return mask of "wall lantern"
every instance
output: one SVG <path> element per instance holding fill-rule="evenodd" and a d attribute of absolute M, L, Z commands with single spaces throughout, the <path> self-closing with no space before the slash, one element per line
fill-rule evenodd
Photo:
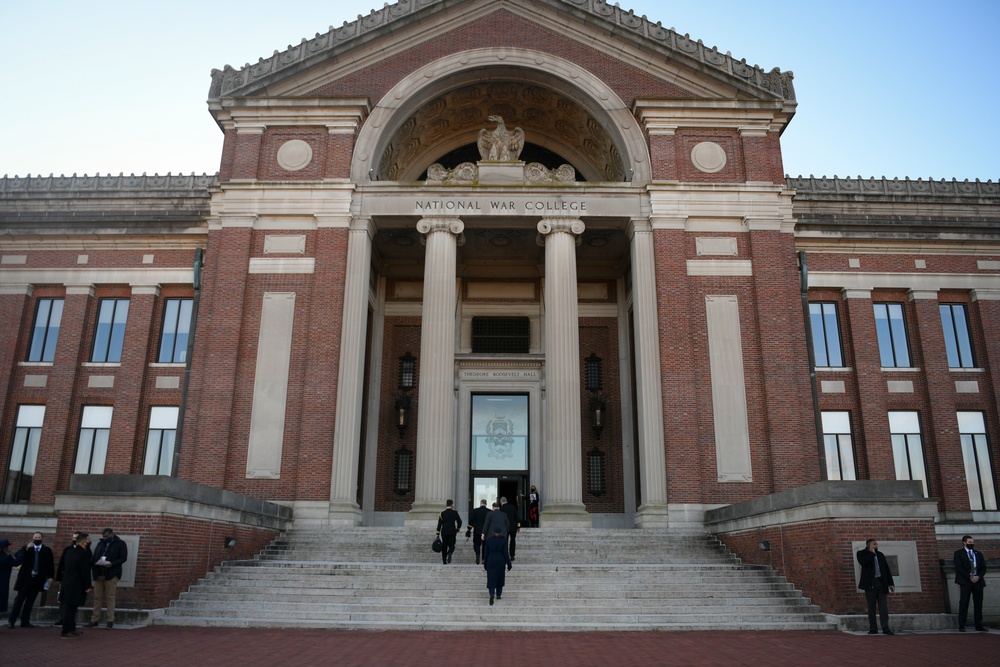
<path fill-rule="evenodd" d="M 236 545 L 236 539 L 233 537 L 225 537 L 223 547 L 227 549 L 232 548 Z"/>
<path fill-rule="evenodd" d="M 600 439 L 601 432 L 607 422 L 607 407 L 601 391 L 602 387 L 601 359 L 593 351 L 590 356 L 585 359 L 585 369 L 584 386 L 592 395 L 588 405 L 591 419 L 591 426 L 595 433 L 596 439 Z"/>
<path fill-rule="evenodd" d="M 394 402 L 394 412 L 395 424 L 399 431 L 400 438 L 402 438 L 409 424 L 411 405 L 411 399 L 409 395 L 401 394 L 396 394 Z"/>
<path fill-rule="evenodd" d="M 396 451 L 395 493 L 402 495 L 409 493 L 411 489 L 411 474 L 413 466 L 413 453 L 404 446 Z"/>
<path fill-rule="evenodd" d="M 596 496 L 604 495 L 605 489 L 604 454 L 595 446 L 587 455 L 588 489 L 590 494 Z"/>
<path fill-rule="evenodd" d="M 399 370 L 398 377 L 399 389 L 405 391 L 411 390 L 415 387 L 416 381 L 416 359 L 408 350 L 407 353 L 399 358 Z"/>

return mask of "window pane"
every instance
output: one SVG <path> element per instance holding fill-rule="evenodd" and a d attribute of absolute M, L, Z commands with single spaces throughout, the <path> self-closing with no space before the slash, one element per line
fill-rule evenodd
<path fill-rule="evenodd" d="M 908 348 L 906 337 L 902 306 L 899 304 L 888 304 L 889 318 L 892 334 L 892 340 L 895 362 L 893 365 L 899 367 L 910 367 Z"/>
<path fill-rule="evenodd" d="M 850 435 L 843 435 L 839 437 L 842 475 L 841 479 L 846 480 L 856 480 L 856 468 L 853 453 L 853 441 Z"/>
<path fill-rule="evenodd" d="M 988 510 L 997 510 L 997 504 L 995 488 L 992 472 L 992 468 L 986 435 L 984 434 L 978 434 L 973 437 L 975 447 L 977 464 L 979 469 L 980 483 L 983 499 L 983 509 Z"/>
<path fill-rule="evenodd" d="M 940 304 L 939 309 L 941 314 L 943 335 L 945 340 L 947 357 L 950 368 L 970 368 L 974 366 L 971 345 L 971 339 L 968 328 L 968 321 L 964 304 Z"/>
<path fill-rule="evenodd" d="M 831 365 L 829 359 L 826 348 L 824 322 L 822 311 L 822 304 L 810 304 L 810 323 L 812 332 L 815 361 L 817 367 L 827 367 Z"/>
<path fill-rule="evenodd" d="M 880 363 L 882 367 L 891 367 L 895 366 L 892 344 L 891 333 L 886 304 L 874 304 L 875 321 L 880 357 Z"/>
<path fill-rule="evenodd" d="M 179 410 L 179 407 L 152 407 L 150 414 L 150 429 L 176 429 Z"/>
<path fill-rule="evenodd" d="M 954 368 L 959 367 L 959 356 L 954 323 L 950 306 L 946 304 L 941 304 L 939 308 L 942 324 L 942 329 L 944 337 L 949 368 Z"/>
<path fill-rule="evenodd" d="M 45 413 L 45 406 L 39 405 L 23 405 L 18 407 L 17 427 L 29 427 L 38 428 L 42 427 Z"/>
<path fill-rule="evenodd" d="M 94 443 L 95 429 L 85 428 L 80 430 L 76 462 L 74 473 L 79 474 L 88 474 L 90 471 L 90 466 Z"/>
<path fill-rule="evenodd" d="M 829 366 L 834 367 L 843 367 L 843 362 L 841 348 L 841 342 L 837 317 L 836 304 L 823 304 L 824 308 L 824 317 L 827 346 L 827 352 L 829 356 Z"/>
<path fill-rule="evenodd" d="M 845 411 L 825 411 L 821 413 L 823 433 L 850 433 L 849 413 Z"/>
<path fill-rule="evenodd" d="M 161 343 L 158 358 L 158 362 L 163 363 L 168 363 L 173 361 L 173 354 L 176 336 L 177 320 L 179 308 L 179 301 L 176 299 L 168 299 L 165 304 Z"/>
<path fill-rule="evenodd" d="M 959 428 L 960 433 L 985 433 L 985 424 L 982 412 L 965 411 L 957 413 Z"/>
<path fill-rule="evenodd" d="M 100 301 L 97 323 L 95 333 L 93 352 L 91 361 L 100 363 L 107 361 L 108 353 L 108 349 L 114 312 L 114 300 L 105 299 Z"/>
<path fill-rule="evenodd" d="M 887 414 L 891 433 L 896 434 L 920 434 L 918 413 L 914 411 L 892 411 Z"/>
<path fill-rule="evenodd" d="M 101 428 L 110 429 L 113 411 L 113 406 L 85 406 L 82 415 L 81 426 L 85 428 Z"/>
<path fill-rule="evenodd" d="M 112 328 L 107 361 L 116 363 L 121 361 L 121 357 L 129 305 L 128 299 L 117 300 Z"/>

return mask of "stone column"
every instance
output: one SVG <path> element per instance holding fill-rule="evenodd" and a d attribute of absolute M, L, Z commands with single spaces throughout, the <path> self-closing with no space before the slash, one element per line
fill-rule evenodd
<path fill-rule="evenodd" d="M 639 472 L 641 483 L 641 498 L 636 517 L 637 527 L 666 527 L 668 523 L 667 493 L 665 467 L 663 401 L 660 373 L 660 349 L 657 311 L 655 266 L 652 229 L 648 220 L 636 219 L 631 223 L 631 264 L 633 292 L 635 362 L 638 428 Z"/>
<path fill-rule="evenodd" d="M 542 522 L 549 525 L 553 522 L 582 524 L 589 527 L 591 522 L 582 500 L 582 467 L 580 361 L 576 259 L 575 255 L 576 237 L 584 232 L 585 225 L 580 219 L 542 219 L 536 227 L 545 241 L 545 319 L 544 334 L 546 394 L 545 407 L 545 441 L 543 445 L 546 487 L 542 511 Z"/>
<path fill-rule="evenodd" d="M 348 239 L 343 311 L 334 438 L 329 518 L 333 524 L 361 525 L 362 514 L 356 500 L 357 494 L 364 374 L 364 365 L 367 330 L 367 314 L 371 252 L 370 220 L 360 219 L 351 223 Z"/>
<path fill-rule="evenodd" d="M 415 500 L 406 519 L 406 524 L 434 522 L 454 491 L 455 433 L 454 367 L 456 290 L 456 250 L 464 225 L 460 219 L 453 217 L 423 218 L 417 225 L 418 231 L 426 236 L 420 351 L 418 364 L 417 425 Z"/>

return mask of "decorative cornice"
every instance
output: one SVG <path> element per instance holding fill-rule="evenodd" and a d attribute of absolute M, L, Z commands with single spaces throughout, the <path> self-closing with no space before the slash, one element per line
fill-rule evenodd
<path fill-rule="evenodd" d="M 228 65 L 221 70 L 213 69 L 209 100 L 216 100 L 226 97 L 252 95 L 264 89 L 263 83 L 276 75 L 299 71 L 336 53 L 363 43 L 369 35 L 387 30 L 386 26 L 427 10 L 445 10 L 447 5 L 457 4 L 446 0 L 399 0 L 365 16 L 359 15 L 355 22 L 346 22 L 339 28 L 330 27 L 329 31 L 310 40 L 303 38 L 298 46 L 290 46 L 283 52 L 275 51 L 270 58 L 260 58 L 256 64 L 248 63 L 238 70 Z M 783 100 L 794 101 L 795 97 L 791 72 L 782 73 L 777 67 L 768 72 L 756 65 L 748 65 L 745 59 L 737 60 L 728 53 L 720 53 L 717 47 L 708 48 L 699 40 L 692 40 L 688 34 L 681 35 L 629 10 L 622 9 L 617 3 L 609 4 L 604 0 L 552 0 L 552 4 L 562 4 L 585 14 L 589 20 L 607 23 L 609 32 L 634 36 L 696 61 L 704 66 L 738 79 L 750 86 Z"/>
<path fill-rule="evenodd" d="M 797 197 L 817 195 L 834 195 L 838 197 L 857 195 L 864 196 L 912 197 L 929 198 L 954 197 L 997 200 L 990 203 L 1000 203 L 1000 182 L 975 180 L 970 181 L 922 179 L 872 178 L 806 177 L 792 177 L 785 175 L 786 185 L 795 189 Z"/>
<path fill-rule="evenodd" d="M 54 176 L 45 177 L 37 176 L 0 176 L 0 195 L 12 195 L 22 193 L 53 193 L 60 192 L 83 193 L 124 193 L 131 194 L 139 192 L 163 195 L 187 192 L 208 197 L 207 189 L 218 184 L 218 176 L 205 174 L 199 175 L 173 175 L 169 173 L 165 175 L 112 175 Z"/>

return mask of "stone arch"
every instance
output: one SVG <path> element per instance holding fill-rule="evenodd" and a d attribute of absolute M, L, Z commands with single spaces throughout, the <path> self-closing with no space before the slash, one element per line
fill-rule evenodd
<path fill-rule="evenodd" d="M 516 116 L 508 121 L 509 128 L 521 120 L 532 125 L 524 128 L 530 140 L 561 155 L 575 165 L 589 181 L 616 181 L 647 182 L 651 177 L 648 149 L 640 127 L 620 97 L 603 81 L 575 64 L 546 53 L 523 49 L 478 49 L 450 55 L 418 69 L 395 85 L 377 104 L 359 133 L 352 161 L 351 178 L 358 183 L 369 180 L 415 180 L 437 156 L 474 141 L 479 129 L 489 126 L 483 108 L 508 108 Z M 513 108 L 511 95 L 504 95 L 504 87 L 516 89 L 519 102 L 539 102 L 520 111 Z M 453 102 L 474 97 L 476 103 L 461 107 Z M 544 113 L 554 108 L 558 113 Z"/>

